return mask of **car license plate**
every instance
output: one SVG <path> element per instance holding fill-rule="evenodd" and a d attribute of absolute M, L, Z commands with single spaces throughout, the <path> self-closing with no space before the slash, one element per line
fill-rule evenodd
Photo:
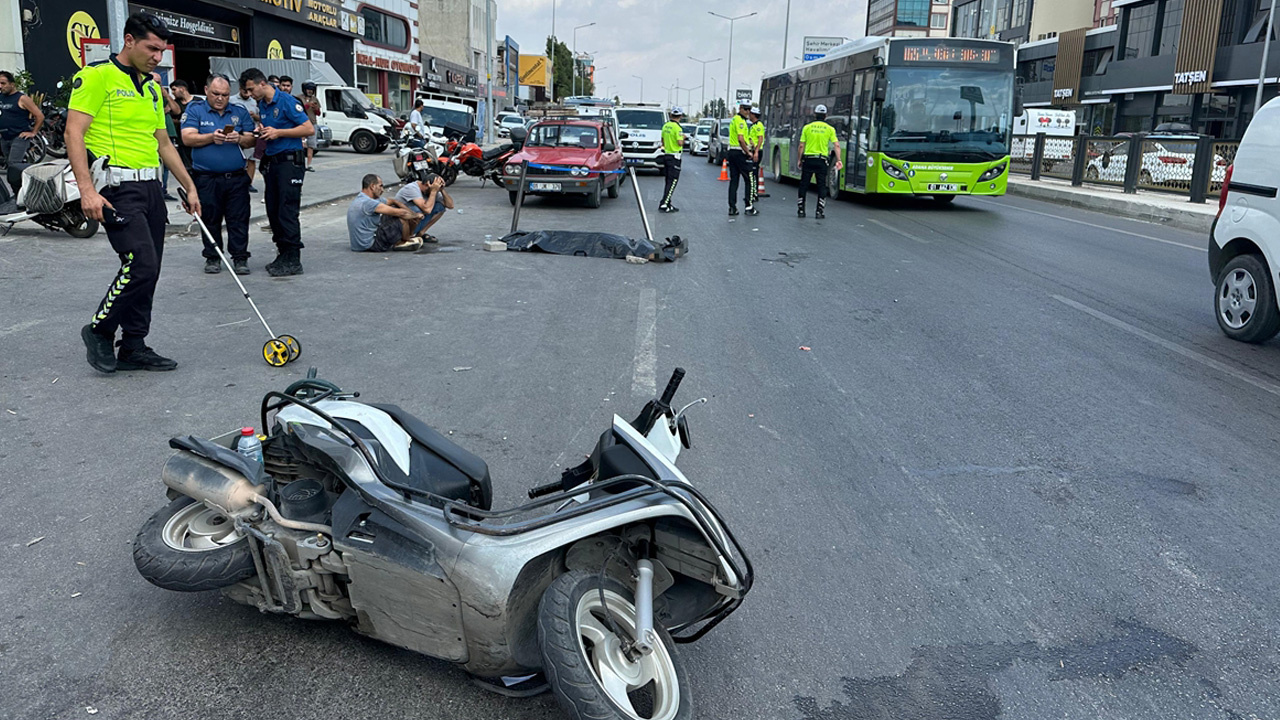
<path fill-rule="evenodd" d="M 933 191 L 956 192 L 960 190 L 960 186 L 957 184 L 928 184 L 927 188 L 929 191 Z"/>
<path fill-rule="evenodd" d="M 555 182 L 532 182 L 530 185 L 530 191 L 561 191 L 561 183 Z"/>
<path fill-rule="evenodd" d="M 419 170 L 423 170 L 428 169 L 428 161 L 417 161 L 413 163 L 414 169 Z"/>
<path fill-rule="evenodd" d="M 643 163 L 643 158 L 626 158 L 625 163 L 629 165 L 639 165 Z"/>

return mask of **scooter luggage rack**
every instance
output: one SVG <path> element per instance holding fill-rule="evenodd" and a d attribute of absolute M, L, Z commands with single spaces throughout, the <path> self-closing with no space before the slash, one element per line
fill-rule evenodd
<path fill-rule="evenodd" d="M 264 394 L 261 406 L 262 429 L 270 433 L 267 414 L 292 404 L 301 406 L 330 424 L 331 428 L 351 441 L 381 483 L 401 493 L 406 502 L 414 502 L 415 495 L 442 504 L 445 519 L 452 527 L 489 536 L 510 536 L 525 533 L 648 495 L 665 495 L 682 504 L 690 513 L 717 551 L 729 564 L 743 586 L 737 597 L 726 597 L 724 605 L 711 617 L 696 620 L 672 631 L 672 639 L 680 643 L 694 642 L 699 639 L 740 606 L 754 582 L 754 567 L 744 549 L 712 504 L 693 486 L 683 483 L 664 483 L 643 475 L 624 475 L 591 484 L 589 489 L 577 487 L 504 511 L 485 511 L 457 501 L 391 481 L 383 476 L 372 453 L 362 439 L 313 404 L 339 393 L 335 386 L 301 380 L 290 387 L 295 391 L 307 388 L 320 390 L 319 396 L 305 400 L 276 390 Z M 486 521 L 512 518 L 592 490 L 601 490 L 623 483 L 641 483 L 642 487 L 591 499 L 575 508 L 553 515 L 544 515 L 526 522 L 509 525 L 488 525 Z M 693 496 L 712 516 L 737 555 L 731 553 L 700 508 L 685 497 L 675 492 L 676 488 Z M 372 505 L 382 508 L 384 504 L 365 493 L 357 485 L 349 484 L 351 488 Z M 686 636 L 679 633 L 699 622 L 706 623 Z"/>

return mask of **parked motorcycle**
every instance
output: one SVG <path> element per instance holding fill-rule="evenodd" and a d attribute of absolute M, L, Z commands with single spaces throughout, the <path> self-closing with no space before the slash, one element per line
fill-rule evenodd
<path fill-rule="evenodd" d="M 67 108 L 57 107 L 51 102 L 47 100 L 42 103 L 42 109 L 45 119 L 38 135 L 44 146 L 49 156 L 56 158 L 65 158 L 67 153 L 64 137 Z"/>
<path fill-rule="evenodd" d="M 4 225 L 4 235 L 17 223 L 29 220 L 51 230 L 59 230 L 77 238 L 90 238 L 99 230 L 99 222 L 86 216 L 80 207 L 80 188 L 67 160 L 55 160 L 29 166 L 22 173 L 22 186 L 15 204 L 11 202 L 9 207 L 0 210 L 0 225 Z M 100 175 L 108 160 L 107 155 L 94 160 L 91 165 L 91 172 L 95 178 Z"/>
<path fill-rule="evenodd" d="M 228 598 L 264 611 L 345 622 L 359 633 L 460 665 L 494 691 L 525 696 L 550 689 L 569 716 L 626 720 L 693 718 L 690 686 L 673 644 L 699 639 L 741 605 L 754 580 L 751 563 L 717 511 L 674 465 L 681 448 L 691 444 L 685 410 L 670 405 L 684 372 L 678 368 L 660 399 L 651 401 L 632 423 L 616 416 L 587 461 L 563 474 L 560 480 L 529 491 L 532 503 L 494 512 L 488 465 L 396 405 L 357 402 L 358 395 L 316 378 L 314 370 L 282 392 L 268 392 L 261 403 L 263 464 L 213 440 L 180 436 L 161 474 L 171 502 L 145 522 L 134 543 L 135 564 L 143 577 L 159 587 L 182 591 L 221 589 Z"/>

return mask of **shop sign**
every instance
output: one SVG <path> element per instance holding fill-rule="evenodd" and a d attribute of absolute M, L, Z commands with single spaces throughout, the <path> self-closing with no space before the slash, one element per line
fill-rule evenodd
<path fill-rule="evenodd" d="M 1074 88 L 1061 88 L 1053 90 L 1053 98 L 1056 100 L 1070 100 L 1074 95 Z"/>
<path fill-rule="evenodd" d="M 307 49 L 301 46 L 291 45 L 290 48 L 290 54 L 292 59 L 303 60 L 307 60 Z"/>
<path fill-rule="evenodd" d="M 422 75 L 428 88 L 448 94 L 453 94 L 467 96 L 476 96 L 479 84 L 478 75 L 461 66 L 450 63 L 431 56 L 423 56 L 426 66 Z"/>
<path fill-rule="evenodd" d="M 326 61 L 326 55 L 324 51 L 316 49 L 311 49 L 311 59 L 317 61 L 322 62 Z"/>
<path fill-rule="evenodd" d="M 268 43 L 267 58 L 270 59 L 284 59 L 283 47 L 277 39 L 273 39 Z"/>
<path fill-rule="evenodd" d="M 363 35 L 364 21 L 362 16 L 344 9 L 337 3 L 324 0 L 221 0 L 222 3 L 269 13 L 306 25 L 353 36 Z"/>
<path fill-rule="evenodd" d="M 1088 28 L 1079 28 L 1059 34 L 1056 61 L 1055 61 L 1052 96 L 1057 105 L 1073 105 L 1078 94 L 1081 81 Z"/>
<path fill-rule="evenodd" d="M 66 35 L 68 50 L 77 66 L 82 68 L 84 64 L 82 51 L 82 47 L 84 39 L 97 39 L 101 37 L 97 22 L 85 11 L 75 11 L 68 20 Z"/>
<path fill-rule="evenodd" d="M 356 52 L 356 65 L 416 76 L 422 75 L 422 66 L 417 63 L 396 60 L 361 52 Z"/>
<path fill-rule="evenodd" d="M 239 44 L 239 30 L 233 26 L 180 13 L 166 11 L 144 6 L 130 4 L 129 8 L 130 12 L 143 11 L 154 15 L 163 21 L 174 33 L 235 44 Z"/>
<path fill-rule="evenodd" d="M 521 54 L 518 59 L 518 76 L 520 85 L 546 88 L 550 86 L 550 71 L 547 57 L 538 55 L 527 55 Z"/>

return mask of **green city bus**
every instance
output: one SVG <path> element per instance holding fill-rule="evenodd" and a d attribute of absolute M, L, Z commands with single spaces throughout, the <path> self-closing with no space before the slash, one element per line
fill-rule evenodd
<path fill-rule="evenodd" d="M 1016 116 L 1022 112 L 1014 83 L 1015 51 L 1012 43 L 977 39 L 867 37 L 843 44 L 822 59 L 767 75 L 761 85 L 761 108 L 767 139 L 760 160 L 776 180 L 799 177 L 799 163 L 794 154 L 803 126 L 813 119 L 813 109 L 820 104 L 828 106 L 827 122 L 835 128 L 841 145 L 843 171 L 828 173 L 829 189 L 868 193 L 927 194 L 944 203 L 960 195 L 1002 195 L 1006 192 L 1011 130 Z"/>

